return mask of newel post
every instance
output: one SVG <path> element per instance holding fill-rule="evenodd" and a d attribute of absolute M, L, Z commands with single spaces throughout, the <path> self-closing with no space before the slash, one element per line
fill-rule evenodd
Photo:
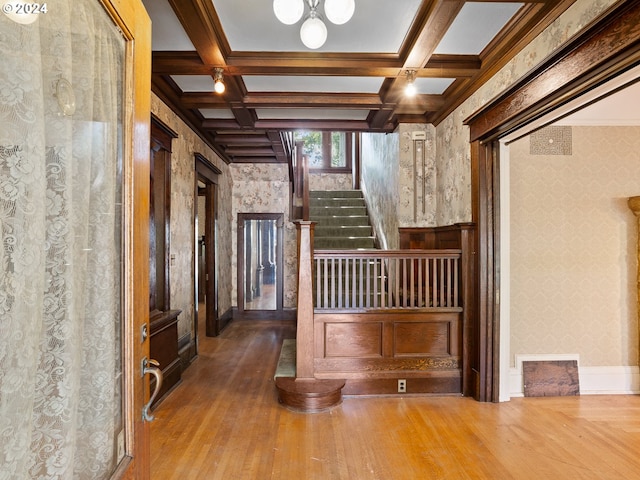
<path fill-rule="evenodd" d="M 313 300 L 313 239 L 315 222 L 299 220 L 295 222 L 297 230 L 298 274 L 297 309 L 296 359 L 296 379 L 314 379 L 314 326 L 313 317 L 314 313 Z"/>

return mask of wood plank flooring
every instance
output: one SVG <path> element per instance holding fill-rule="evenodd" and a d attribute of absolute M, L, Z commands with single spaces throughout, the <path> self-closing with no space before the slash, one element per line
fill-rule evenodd
<path fill-rule="evenodd" d="M 341 405 L 328 412 L 315 414 L 294 413 L 278 404 L 273 378 L 282 339 L 295 337 L 293 323 L 274 321 L 234 321 L 218 338 L 200 337 L 200 356 L 183 375 L 183 383 L 155 409 L 156 421 L 151 424 L 152 480 L 267 480 L 301 480 L 524 479 L 617 479 L 640 479 L 640 396 L 595 396 L 515 399 L 501 404 L 488 404 L 461 397 L 346 397 Z"/>

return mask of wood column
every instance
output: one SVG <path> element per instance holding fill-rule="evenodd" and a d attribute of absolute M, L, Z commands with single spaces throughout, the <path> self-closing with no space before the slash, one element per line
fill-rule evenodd
<path fill-rule="evenodd" d="M 309 221 L 296 221 L 297 235 L 298 265 L 297 319 L 296 352 L 296 379 L 314 379 L 314 331 L 313 320 L 314 316 L 313 303 L 313 237 L 315 222 Z"/>
<path fill-rule="evenodd" d="M 638 220 L 638 229 L 637 252 L 637 299 L 636 299 L 638 310 L 638 316 L 640 321 L 640 196 L 635 196 L 628 199 L 628 205 Z"/>

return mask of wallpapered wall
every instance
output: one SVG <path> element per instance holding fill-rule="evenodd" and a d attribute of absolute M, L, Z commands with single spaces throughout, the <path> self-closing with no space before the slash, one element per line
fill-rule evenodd
<path fill-rule="evenodd" d="M 230 164 L 230 170 L 233 181 L 232 228 L 229 234 L 233 239 L 232 252 L 233 261 L 231 268 L 232 297 L 233 305 L 237 305 L 237 287 L 235 279 L 237 278 L 237 213 L 284 213 L 284 291 L 283 308 L 295 308 L 296 304 L 297 276 L 297 237 L 295 225 L 289 219 L 289 185 L 288 166 L 279 164 Z"/>
<path fill-rule="evenodd" d="M 612 0 L 577 0 L 567 11 L 524 49 L 480 89 L 436 127 L 436 163 L 438 183 L 436 221 L 438 225 L 471 221 L 470 157 L 469 128 L 463 125 L 464 120 L 512 84 L 616 2 Z M 630 313 L 621 311 L 618 316 L 613 318 L 609 315 L 599 318 L 600 328 L 594 332 L 582 327 L 570 344 L 565 343 L 570 337 L 567 328 L 562 323 L 568 319 L 554 316 L 536 316 L 536 327 L 538 331 L 545 331 L 558 338 L 552 345 L 553 350 L 571 354 L 577 348 L 586 355 L 585 361 L 590 365 L 638 364 L 637 353 L 633 352 L 638 344 L 629 317 Z M 541 340 L 521 325 L 511 337 L 512 347 L 510 352 L 529 353 L 542 350 Z M 543 302 L 543 293 L 537 286 L 526 294 Z M 601 339 L 602 325 L 611 322 L 611 327 L 606 336 Z M 583 320 L 573 316 L 569 321 L 575 326 Z M 618 268 L 622 269 L 623 261 L 617 260 Z M 623 273 L 618 272 L 617 281 L 621 281 Z M 589 348 L 596 348 L 593 353 L 588 352 Z M 627 301 L 618 297 L 618 303 Z"/>
<path fill-rule="evenodd" d="M 398 133 L 388 134 L 363 133 L 362 137 L 361 146 L 362 168 L 361 173 L 361 186 L 367 202 L 369 216 L 380 246 L 384 249 L 397 249 L 399 244 L 398 233 L 398 224 L 399 182 L 399 137 Z"/>
<path fill-rule="evenodd" d="M 353 182 L 351 174 L 317 173 L 309 173 L 309 188 L 311 191 L 324 190 L 328 191 L 339 190 L 351 190 Z"/>
<path fill-rule="evenodd" d="M 172 253 L 177 257 L 171 271 L 172 306 L 183 310 L 180 323 L 180 334 L 190 331 L 193 315 L 193 229 L 184 227 L 193 223 L 193 152 L 201 152 L 221 169 L 219 196 L 219 242 L 218 249 L 219 271 L 227 278 L 226 272 L 232 271 L 230 281 L 220 280 L 220 313 L 236 304 L 236 213 L 260 212 L 285 213 L 285 308 L 295 307 L 295 227 L 288 220 L 288 189 L 286 168 L 275 165 L 226 165 L 153 95 L 151 111 L 181 135 L 174 143 L 172 210 Z M 471 207 L 469 130 L 463 123 L 464 119 L 512 84 L 612 4 L 616 0 L 577 0 L 573 6 L 469 99 L 436 127 L 422 126 L 431 144 L 428 148 L 426 161 L 435 166 L 435 175 L 425 175 L 427 204 L 416 225 L 447 225 L 471 220 Z M 363 134 L 362 146 L 363 162 L 363 190 L 378 193 L 368 201 L 375 220 L 374 226 L 384 248 L 397 248 L 397 227 L 413 225 L 413 176 L 411 131 L 416 125 L 405 125 L 393 134 Z M 632 350 L 619 346 L 612 355 L 622 358 L 633 356 Z M 542 327 L 551 330 L 556 327 L 553 322 L 546 322 Z M 522 345 L 523 352 L 528 350 L 528 345 Z M 593 362 L 606 360 L 593 358 Z M 386 227 L 381 228 L 383 218 Z"/>
<path fill-rule="evenodd" d="M 435 160 L 435 129 L 432 125 L 420 124 L 400 124 L 396 132 L 389 134 L 365 133 L 362 137 L 362 186 L 367 202 L 372 223 L 384 249 L 397 249 L 399 244 L 398 227 L 435 227 L 437 175 Z M 425 134 L 425 140 L 413 141 L 412 132 L 420 132 Z"/>
<path fill-rule="evenodd" d="M 436 220 L 438 226 L 471 221 L 470 155 L 469 128 L 463 125 L 464 120 L 520 78 L 616 1 L 614 0 L 577 0 L 565 13 L 527 46 L 511 61 L 456 110 L 436 127 L 436 163 L 438 183 L 437 196 L 437 209 Z"/>
<path fill-rule="evenodd" d="M 573 155 L 531 155 L 529 136 L 510 145 L 511 315 L 511 354 L 556 353 L 580 353 L 580 365 L 591 366 L 638 365 L 638 325 L 636 301 L 636 256 L 637 220 L 627 205 L 627 198 L 640 194 L 640 127 L 572 127 Z"/>
<path fill-rule="evenodd" d="M 200 153 L 223 172 L 218 177 L 218 212 L 217 265 L 220 278 L 225 278 L 225 273 L 231 270 L 232 257 L 231 240 L 231 205 L 232 181 L 228 166 L 179 118 L 156 96 L 152 93 L 151 112 L 179 135 L 172 141 L 171 172 L 171 185 L 170 254 L 175 257 L 170 268 L 170 282 L 171 308 L 183 310 L 179 317 L 178 332 L 179 339 L 190 333 L 193 339 L 195 286 L 194 251 L 195 237 L 194 226 L 194 204 L 195 160 L 194 153 Z M 231 308 L 231 283 L 221 279 L 218 286 L 219 314 L 223 314 Z"/>

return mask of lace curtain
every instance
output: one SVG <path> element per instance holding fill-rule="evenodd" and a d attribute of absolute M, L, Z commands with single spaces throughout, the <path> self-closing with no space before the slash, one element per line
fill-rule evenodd
<path fill-rule="evenodd" d="M 117 463 L 117 437 L 122 428 L 122 390 L 120 345 L 121 286 L 121 122 L 120 113 L 124 41 L 97 0 L 68 0 L 48 3 L 48 12 L 39 14 L 34 23 L 19 23 L 0 13 L 0 455 L 0 479 L 108 479 Z"/>

